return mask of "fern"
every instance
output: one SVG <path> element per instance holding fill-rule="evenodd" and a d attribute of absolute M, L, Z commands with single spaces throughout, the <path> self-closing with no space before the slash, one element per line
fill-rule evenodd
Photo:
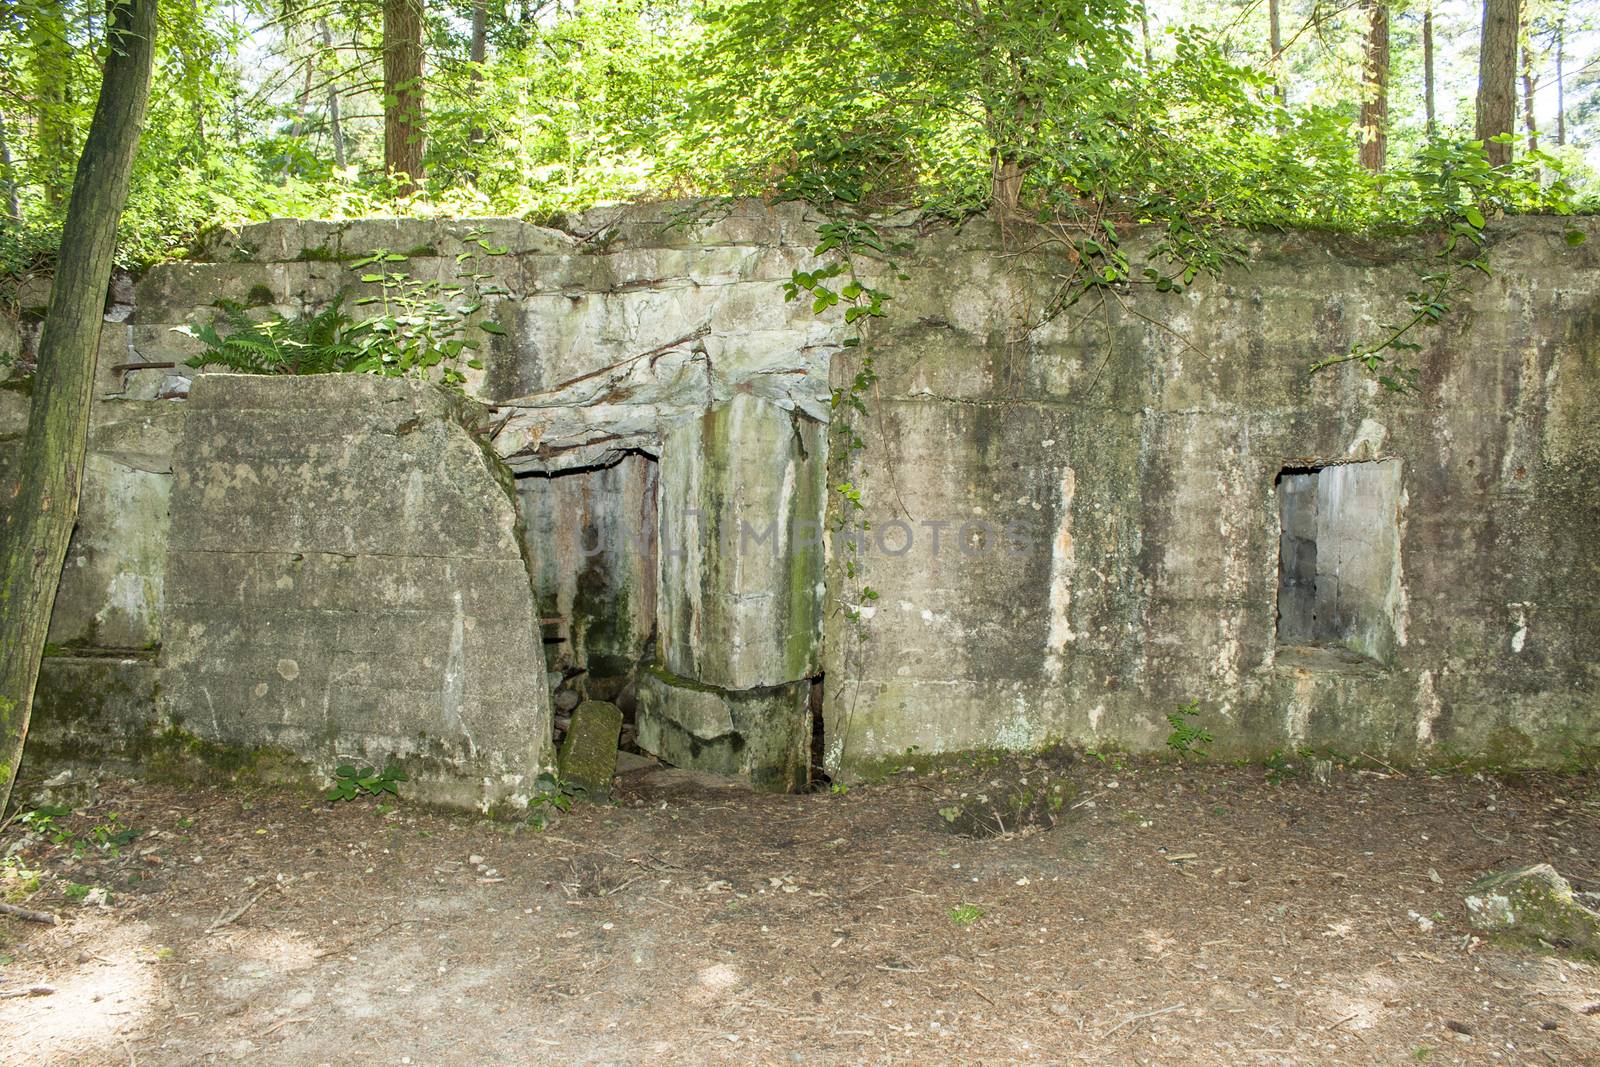
<path fill-rule="evenodd" d="M 228 334 L 220 335 L 214 323 L 180 330 L 199 339 L 207 349 L 184 363 L 195 370 L 219 366 L 236 373 L 267 375 L 294 375 L 359 372 L 369 370 L 374 362 L 370 352 L 371 323 L 356 321 L 343 310 L 341 296 L 313 317 L 291 319 L 278 315 L 263 321 L 252 319 L 238 303 L 222 304 L 222 320 Z"/>

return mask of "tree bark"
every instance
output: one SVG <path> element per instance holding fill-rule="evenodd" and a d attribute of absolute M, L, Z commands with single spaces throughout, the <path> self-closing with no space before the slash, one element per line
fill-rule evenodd
<path fill-rule="evenodd" d="M 101 92 L 73 184 L 49 306 L 40 341 L 26 434 L 12 483 L 0 488 L 6 501 L 0 527 L 0 757 L 0 812 L 8 801 L 25 742 L 35 686 L 59 580 L 77 514 L 100 334 L 119 221 L 127 198 L 133 161 L 150 88 L 157 0 L 113 0 L 108 23 L 111 45 L 104 68 Z"/>
<path fill-rule="evenodd" d="M 1386 0 L 1365 0 L 1363 6 L 1368 9 L 1370 19 L 1363 68 L 1362 100 L 1359 124 L 1361 141 L 1360 164 L 1371 173 L 1379 173 L 1384 169 L 1386 160 L 1389 66 L 1389 13 Z"/>
<path fill-rule="evenodd" d="M 1564 57 L 1564 18 L 1557 20 L 1555 31 L 1555 53 L 1557 96 L 1557 113 L 1556 144 L 1563 147 L 1566 142 L 1566 132 L 1564 98 Z"/>
<path fill-rule="evenodd" d="M 336 165 L 341 168 L 346 166 L 346 148 L 340 112 L 340 106 L 337 88 L 330 79 L 327 92 L 327 108 L 333 152 Z M 320 20 L 320 31 L 323 48 L 330 56 L 334 55 L 332 35 L 326 18 Z"/>
<path fill-rule="evenodd" d="M 469 59 L 471 66 L 470 76 L 476 93 L 483 80 L 483 67 L 486 57 L 486 0 L 475 0 L 472 11 Z M 469 133 L 469 139 L 472 143 L 479 144 L 486 141 L 485 130 L 475 122 Z"/>
<path fill-rule="evenodd" d="M 383 0 L 383 49 L 385 140 L 385 163 L 387 171 L 399 177 L 399 191 L 404 195 L 415 193 L 423 176 L 424 128 L 423 60 L 422 37 L 424 0 Z"/>
<path fill-rule="evenodd" d="M 1436 92 L 1432 2 L 1424 10 L 1422 33 L 1426 126 L 1427 137 L 1431 140 L 1437 136 Z"/>
<path fill-rule="evenodd" d="M 1535 87 L 1532 75 L 1532 55 L 1528 44 L 1522 46 L 1522 63 L 1521 76 L 1524 106 L 1524 124 L 1527 137 L 1528 152 L 1538 152 L 1538 134 L 1536 122 L 1535 102 L 1534 95 Z"/>
<path fill-rule="evenodd" d="M 1514 133 L 1516 59 L 1520 0 L 1484 0 L 1483 7 L 1478 88 L 1476 102 L 1476 139 L 1484 141 L 1486 158 L 1491 165 L 1499 166 L 1510 162 L 1511 144 L 1492 142 L 1494 136 Z"/>
<path fill-rule="evenodd" d="M 1286 104 L 1286 87 L 1283 80 L 1280 67 L 1280 59 L 1282 51 L 1280 12 L 1280 0 L 1269 0 L 1269 63 L 1274 85 L 1274 94 L 1280 106 Z"/>
<path fill-rule="evenodd" d="M 1144 63 L 1146 73 L 1154 69 L 1152 43 L 1151 45 L 1147 3 L 1140 3 L 1139 8 L 1142 48 Z M 1274 4 L 1278 0 L 1272 0 Z"/>
<path fill-rule="evenodd" d="M 3 112 L 0 112 L 0 180 L 5 183 L 7 216 L 20 223 L 21 217 L 15 169 L 6 133 Z"/>

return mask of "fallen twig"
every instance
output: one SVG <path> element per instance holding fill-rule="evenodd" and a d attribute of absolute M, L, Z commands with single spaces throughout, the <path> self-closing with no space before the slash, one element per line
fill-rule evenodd
<path fill-rule="evenodd" d="M 1377 758 L 1362 750 L 1359 755 L 1385 768 L 1397 777 L 1406 778 L 1406 774 L 1385 761 Z"/>
<path fill-rule="evenodd" d="M 49 925 L 55 925 L 58 921 L 57 916 L 53 913 L 25 908 L 17 905 L 6 903 L 0 903 L 0 914 L 9 915 L 24 920 Z"/>
<path fill-rule="evenodd" d="M 1101 1035 L 1101 1041 L 1122 1028 L 1136 1022 L 1146 1019 L 1182 1010 L 1187 1006 L 1182 1003 L 1142 1013 L 1135 1014 L 1128 1016 Z"/>
<path fill-rule="evenodd" d="M 23 989 L 0 991 L 0 999 L 8 999 L 51 995 L 56 992 L 55 988 L 47 985 L 35 985 Z"/>
<path fill-rule="evenodd" d="M 229 913 L 222 915 L 203 932 L 209 934 L 230 925 L 241 917 L 253 907 L 273 886 L 269 885 L 256 892 L 251 898 L 238 908 Z"/>

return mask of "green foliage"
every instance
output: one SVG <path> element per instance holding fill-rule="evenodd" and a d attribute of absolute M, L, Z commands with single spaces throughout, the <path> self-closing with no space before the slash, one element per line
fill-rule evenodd
<path fill-rule="evenodd" d="M 977 906 L 964 903 L 951 909 L 949 916 L 951 922 L 958 927 L 968 927 L 977 922 L 984 914 L 983 910 Z"/>
<path fill-rule="evenodd" d="M 69 826 L 66 821 L 73 813 L 71 806 L 44 804 L 20 816 L 18 821 L 33 832 L 55 844 L 69 847 L 75 855 L 82 855 L 91 849 L 117 857 L 122 847 L 139 837 L 140 831 L 124 824 L 119 813 L 109 812 L 104 820 L 80 831 Z"/>
<path fill-rule="evenodd" d="M 569 811 L 575 799 L 582 797 L 586 792 L 584 786 L 545 771 L 535 779 L 535 790 L 529 802 L 529 820 L 536 830 L 542 831 L 549 827 L 560 814 Z"/>
<path fill-rule="evenodd" d="M 1214 737 L 1196 721 L 1200 714 L 1198 701 L 1192 700 L 1165 716 L 1172 728 L 1166 740 L 1166 746 L 1182 759 L 1192 756 L 1203 758 L 1207 756 Z"/>
<path fill-rule="evenodd" d="M 386 793 L 398 797 L 398 783 L 406 781 L 406 776 L 396 768 L 391 766 L 380 772 L 371 767 L 358 768 L 349 764 L 343 764 L 336 767 L 334 784 L 324 795 L 329 802 L 348 801 L 361 796 L 380 796 Z"/>
<path fill-rule="evenodd" d="M 359 342 L 369 331 L 366 323 L 358 323 L 344 310 L 341 296 L 315 316 L 290 319 L 280 315 L 264 320 L 252 318 L 244 307 L 232 302 L 221 305 L 227 335 L 220 335 L 214 323 L 180 330 L 205 343 L 207 351 L 186 361 L 186 365 L 200 369 L 220 366 L 234 373 L 271 375 L 280 374 L 317 374 L 368 371 L 377 365 Z"/>
<path fill-rule="evenodd" d="M 909 206 L 957 220 L 982 210 L 1039 223 L 1070 266 L 1045 317 L 1090 294 L 1116 300 L 1133 285 L 1175 292 L 1239 259 L 1244 248 L 1232 227 L 1438 233 L 1453 246 L 1424 268 L 1385 328 L 1318 365 L 1359 364 L 1396 390 L 1412 387 L 1419 334 L 1461 302 L 1469 278 L 1487 268 L 1480 232 L 1500 213 L 1568 211 L 1584 206 L 1567 175 L 1587 178 L 1579 145 L 1540 154 L 1518 146 L 1514 163 L 1493 169 L 1457 126 L 1424 130 L 1406 84 L 1396 83 L 1389 171 L 1374 175 L 1359 167 L 1354 132 L 1364 19 L 1344 9 L 1317 13 L 1315 39 L 1291 32 L 1288 52 L 1269 75 L 1259 14 L 1158 5 L 1148 42 L 1134 32 L 1148 12 L 1135 0 L 877 0 L 586 0 L 580 5 L 488 5 L 488 60 L 470 63 L 458 8 L 428 6 L 426 179 L 403 197 L 381 167 L 381 105 L 367 72 L 380 56 L 380 32 L 368 8 L 348 3 L 274 10 L 200 0 L 161 26 L 154 91 L 117 255 L 130 266 L 172 255 L 208 224 L 281 216 L 343 219 L 376 214 L 549 216 L 606 201 L 689 195 L 756 195 L 812 201 L 849 216 L 821 235 L 821 268 L 794 273 L 791 296 L 862 327 L 884 313 L 892 260 L 866 215 Z M 0 172 L 0 185 L 17 194 L 20 218 L 0 228 L 0 276 L 49 268 L 104 49 L 99 10 L 91 0 L 14 0 L 0 24 L 0 106 L 13 163 Z M 434 314 L 449 294 L 418 292 L 385 263 L 372 262 L 391 336 L 354 340 L 383 350 L 372 373 L 452 372 L 451 325 Z M 1600 81 L 1571 78 L 1573 135 L 1589 138 Z M 874 377 L 869 358 L 835 405 L 855 409 Z M 273 374 L 319 362 L 269 342 Z M 1396 37 L 1395 77 L 1415 78 L 1409 38 Z M 1280 103 L 1273 78 L 1293 80 L 1292 105 Z"/>
<path fill-rule="evenodd" d="M 351 269 L 362 269 L 361 282 L 379 290 L 354 302 L 374 313 L 358 319 L 345 310 L 343 294 L 315 315 L 289 319 L 275 313 L 269 319 L 256 319 L 235 302 L 222 305 L 227 334 L 220 335 L 214 324 L 177 328 L 206 344 L 206 351 L 186 361 L 195 368 L 220 366 L 236 373 L 259 374 L 366 373 L 390 377 L 436 377 L 447 385 L 466 381 L 462 366 L 480 370 L 483 363 L 470 353 L 479 346 L 471 331 L 493 335 L 505 332 L 496 322 L 477 318 L 483 295 L 493 289 L 476 274 L 463 275 L 464 281 L 447 285 L 436 281 L 419 281 L 392 267 L 409 257 L 381 249 L 353 261 Z M 490 249 L 490 254 L 504 254 L 504 249 Z"/>

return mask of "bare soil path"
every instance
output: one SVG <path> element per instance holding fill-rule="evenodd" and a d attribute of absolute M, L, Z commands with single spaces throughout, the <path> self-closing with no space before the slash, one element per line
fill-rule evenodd
<path fill-rule="evenodd" d="M 756 796 L 672 771 L 639 772 L 621 780 L 615 806 L 582 806 L 545 832 L 405 806 L 331 805 L 299 793 L 191 790 L 108 780 L 90 805 L 38 832 L 16 822 L 0 836 L 9 899 L 60 913 L 56 927 L 0 917 L 0 1064 L 361 1064 L 950 1063 L 1235 1064 L 1600 1064 L 1600 967 L 1478 941 L 1466 927 L 1461 890 L 1484 871 L 1543 859 L 1584 888 L 1600 886 L 1600 779 L 1417 778 L 1341 770 L 1327 788 L 1299 779 L 1269 783 L 1262 769 L 1087 762 L 1071 767 L 1072 801 L 1056 827 L 978 840 L 946 833 L 937 810 L 952 798 L 1039 771 L 1030 762 L 915 775 L 839 794 Z M 138 829 L 113 855 L 93 842 Z"/>

